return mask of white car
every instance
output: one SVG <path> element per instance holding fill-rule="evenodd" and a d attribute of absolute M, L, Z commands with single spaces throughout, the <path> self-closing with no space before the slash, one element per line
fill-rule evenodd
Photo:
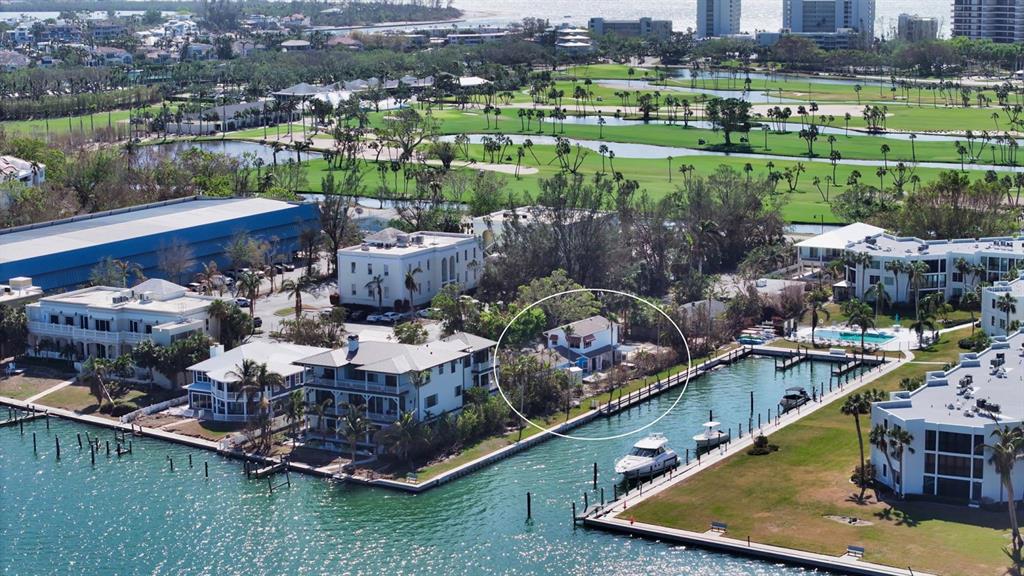
<path fill-rule="evenodd" d="M 393 312 L 388 312 L 383 315 L 383 322 L 393 323 L 398 321 L 402 319 L 403 315 L 400 313 L 391 311 Z"/>
<path fill-rule="evenodd" d="M 416 315 L 422 318 L 432 318 L 438 310 L 435 308 L 425 308 L 417 311 Z"/>
<path fill-rule="evenodd" d="M 367 316 L 366 319 L 367 322 L 374 323 L 385 322 L 384 314 L 380 313 L 374 313 Z"/>

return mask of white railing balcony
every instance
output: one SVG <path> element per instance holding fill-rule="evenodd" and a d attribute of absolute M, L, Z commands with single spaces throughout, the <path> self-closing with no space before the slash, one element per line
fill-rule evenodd
<path fill-rule="evenodd" d="M 71 325 L 57 324 L 38 321 L 28 321 L 28 327 L 31 333 L 39 335 L 48 335 L 72 337 L 76 327 Z"/>
<path fill-rule="evenodd" d="M 317 379 L 317 385 L 345 390 L 353 390 L 367 392 L 372 392 L 394 394 L 399 394 L 399 387 L 385 384 L 380 382 L 368 382 L 359 380 L 341 379 L 333 380 L 321 379 Z"/>

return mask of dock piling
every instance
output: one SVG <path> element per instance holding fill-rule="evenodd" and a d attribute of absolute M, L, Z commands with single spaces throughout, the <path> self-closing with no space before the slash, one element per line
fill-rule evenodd
<path fill-rule="evenodd" d="M 59 460 L 60 458 L 60 445 L 59 436 L 54 435 L 54 439 L 55 437 L 56 455 L 56 459 Z"/>
<path fill-rule="evenodd" d="M 598 474 L 598 466 L 596 460 L 593 464 L 593 481 L 592 479 L 593 488 L 595 489 L 597 488 Z"/>
<path fill-rule="evenodd" d="M 574 530 L 575 530 L 576 523 L 577 517 L 576 508 L 576 504 L 574 500 L 572 503 L 572 518 Z"/>
<path fill-rule="evenodd" d="M 208 462 L 206 461 L 204 461 L 204 477 L 208 479 L 209 477 L 208 466 Z"/>
<path fill-rule="evenodd" d="M 81 433 L 76 433 L 77 441 L 79 449 L 82 449 L 83 447 Z"/>
<path fill-rule="evenodd" d="M 188 456 L 188 465 L 190 469 L 193 467 L 192 456 L 190 453 Z"/>
<path fill-rule="evenodd" d="M 532 501 L 531 493 L 527 491 L 526 496 L 526 502 L 527 520 L 532 520 Z"/>
<path fill-rule="evenodd" d="M 35 432 L 32 433 L 33 445 L 33 450 L 34 454 L 37 454 L 37 437 Z"/>
<path fill-rule="evenodd" d="M 604 493 L 604 489 L 602 486 L 600 489 L 600 502 L 601 506 L 603 506 L 605 502 Z"/>
<path fill-rule="evenodd" d="M 586 511 L 589 507 L 589 502 L 588 493 L 584 491 L 583 495 L 584 499 L 584 510 Z"/>

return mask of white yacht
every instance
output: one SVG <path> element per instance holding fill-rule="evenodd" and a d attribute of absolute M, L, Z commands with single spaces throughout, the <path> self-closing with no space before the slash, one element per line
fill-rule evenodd
<path fill-rule="evenodd" d="M 617 461 L 615 465 L 615 471 L 627 478 L 633 478 L 658 474 L 676 466 L 678 462 L 678 456 L 674 451 L 666 447 L 668 440 L 663 434 L 657 433 L 648 436 L 635 443 L 631 452 Z"/>
<path fill-rule="evenodd" d="M 730 433 L 720 430 L 721 422 L 714 421 L 710 421 L 703 424 L 704 431 L 700 434 L 693 436 L 693 439 L 696 443 L 698 451 L 710 449 L 716 447 L 721 444 L 728 442 L 730 438 Z"/>
<path fill-rule="evenodd" d="M 810 402 L 811 398 L 803 387 L 791 387 L 786 389 L 785 394 L 778 404 L 782 412 L 787 412 Z"/>

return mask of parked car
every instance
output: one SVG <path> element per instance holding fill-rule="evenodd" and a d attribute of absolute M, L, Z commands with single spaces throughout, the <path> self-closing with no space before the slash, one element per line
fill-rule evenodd
<path fill-rule="evenodd" d="M 261 328 L 263 324 L 262 318 L 256 316 L 253 320 L 253 326 L 256 328 Z"/>
<path fill-rule="evenodd" d="M 295 269 L 295 265 L 291 263 L 283 263 L 282 265 L 286 271 L 294 271 Z"/>
<path fill-rule="evenodd" d="M 421 318 L 430 318 L 434 317 L 435 313 L 439 310 L 435 308 L 426 308 L 419 310 L 416 314 Z"/>
<path fill-rule="evenodd" d="M 402 312 L 398 314 L 398 320 L 410 320 L 414 318 L 415 316 L 413 312 L 411 311 L 405 311 L 407 312 Z"/>
<path fill-rule="evenodd" d="M 377 323 L 385 321 L 385 315 L 381 313 L 372 313 L 366 317 L 366 321 L 372 323 Z"/>
<path fill-rule="evenodd" d="M 365 311 L 361 310 L 352 310 L 348 315 L 348 319 L 352 321 L 359 321 L 365 319 L 367 315 Z"/>
<path fill-rule="evenodd" d="M 188 284 L 188 288 L 191 292 L 195 292 L 197 293 L 202 291 L 202 285 L 198 283 L 193 282 Z"/>
<path fill-rule="evenodd" d="M 239 297 L 235 299 L 236 306 L 237 305 L 242 308 L 248 308 L 250 305 L 250 300 L 246 298 L 242 297 Z"/>
<path fill-rule="evenodd" d="M 393 323 L 398 321 L 402 319 L 403 315 L 400 313 L 392 311 L 393 312 L 388 312 L 383 315 L 383 321 L 389 323 Z"/>

